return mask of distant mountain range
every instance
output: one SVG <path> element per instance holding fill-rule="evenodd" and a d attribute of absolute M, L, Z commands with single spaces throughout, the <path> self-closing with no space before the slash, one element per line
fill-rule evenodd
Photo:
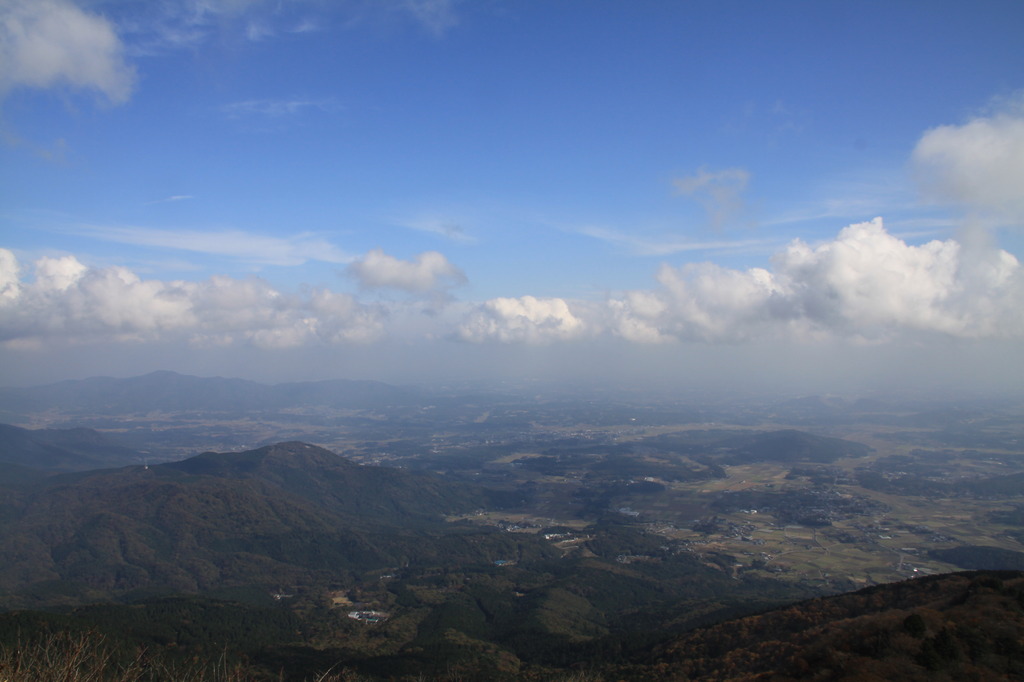
<path fill-rule="evenodd" d="M 0 415 L 19 415 L 45 410 L 58 410 L 66 413 L 111 414 L 144 414 L 154 412 L 184 412 L 201 411 L 217 413 L 277 409 L 315 405 L 339 408 L 358 408 L 363 409 L 407 403 L 419 397 L 416 391 L 373 381 L 331 380 L 268 385 L 246 380 L 215 377 L 207 378 L 179 374 L 171 371 L 158 371 L 146 375 L 128 378 L 95 377 L 81 380 L 71 380 L 43 386 L 22 388 L 0 388 Z"/>
<path fill-rule="evenodd" d="M 13 464 L 43 471 L 77 471 L 122 466 L 143 461 L 142 455 L 133 449 L 118 444 L 110 437 L 90 428 L 56 429 L 26 429 L 0 423 L 0 463 Z"/>

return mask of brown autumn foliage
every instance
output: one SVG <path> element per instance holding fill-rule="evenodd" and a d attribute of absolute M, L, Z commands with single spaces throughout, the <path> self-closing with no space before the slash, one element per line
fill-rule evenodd
<path fill-rule="evenodd" d="M 785 682 L 792 680 L 1003 680 L 1024 678 L 1024 574 L 1015 571 L 954 574 L 916 579 L 836 596 L 809 600 L 782 609 L 722 623 L 685 634 L 656 647 L 641 668 L 646 679 L 723 681 L 762 680 Z M 628 675 L 640 672 L 635 667 Z"/>

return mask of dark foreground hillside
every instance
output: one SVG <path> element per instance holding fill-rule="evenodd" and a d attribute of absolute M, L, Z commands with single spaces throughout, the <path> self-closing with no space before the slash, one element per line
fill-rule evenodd
<path fill-rule="evenodd" d="M 969 572 L 928 577 L 868 588 L 852 593 L 810 600 L 787 607 L 693 631 L 655 646 L 641 666 L 620 669 L 625 676 L 653 680 L 879 680 L 996 680 L 1024 679 L 1024 572 Z"/>
<path fill-rule="evenodd" d="M 1024 572 L 969 572 L 923 578 L 800 603 L 748 617 L 731 620 L 665 639 L 635 654 L 633 662 L 608 663 L 592 648 L 581 643 L 563 665 L 511 665 L 516 658 L 506 649 L 448 629 L 434 646 L 436 654 L 470 645 L 479 654 L 474 663 L 457 654 L 442 668 L 410 665 L 410 653 L 359 660 L 344 657 L 344 649 L 313 646 L 311 622 L 279 607 L 257 607 L 193 598 L 162 599 L 128 606 L 107 605 L 81 607 L 65 614 L 22 612 L 0 614 L 0 676 L 11 682 L 59 679 L 45 674 L 66 669 L 73 657 L 81 667 L 72 679 L 146 680 L 181 679 L 229 681 L 273 679 L 366 682 L 373 680 L 505 680 L 600 682 L 619 680 L 776 680 L 1012 680 L 1024 677 Z M 614 638 L 605 638 L 604 647 L 615 647 Z"/>

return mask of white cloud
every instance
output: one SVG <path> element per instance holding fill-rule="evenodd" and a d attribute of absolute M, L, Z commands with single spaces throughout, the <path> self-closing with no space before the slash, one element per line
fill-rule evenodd
<path fill-rule="evenodd" d="M 426 292 L 465 282 L 465 277 L 462 271 L 449 262 L 443 254 L 435 251 L 430 251 L 419 254 L 411 261 L 400 260 L 387 254 L 380 249 L 374 249 L 347 267 L 347 272 L 358 280 L 363 288 L 393 288 L 411 292 Z"/>
<path fill-rule="evenodd" d="M 352 261 L 352 257 L 322 238 L 310 233 L 304 233 L 283 237 L 254 234 L 238 230 L 216 231 L 186 230 L 163 230 L 139 227 L 97 226 L 86 226 L 70 230 L 76 233 L 112 242 L 193 252 L 229 257 L 248 262 L 271 265 L 299 265 L 311 261 L 335 263 L 346 263 Z"/>
<path fill-rule="evenodd" d="M 217 275 L 203 282 L 144 280 L 124 267 L 88 268 L 72 256 L 39 259 L 35 264 L 33 281 L 20 281 L 17 261 L 9 251 L 0 249 L 0 314 L 3 343 L 23 346 L 26 342 L 155 341 L 175 340 L 200 346 L 251 345 L 262 348 L 276 348 L 372 341 L 383 333 L 383 311 L 362 305 L 347 295 L 318 289 L 302 296 L 286 295 L 259 278 L 237 279 Z"/>
<path fill-rule="evenodd" d="M 0 305 L 17 299 L 21 293 L 20 276 L 20 268 L 17 259 L 13 253 L 9 250 L 0 248 Z"/>
<path fill-rule="evenodd" d="M 933 241 L 914 247 L 885 232 L 881 219 L 872 222 L 853 225 L 842 230 L 837 239 L 813 249 L 800 241 L 795 242 L 776 258 L 776 268 L 786 283 L 784 293 L 794 305 L 789 311 L 821 324 L 862 334 L 894 327 L 937 331 L 956 335 L 971 334 L 966 325 L 965 310 L 958 310 L 953 301 L 962 288 L 960 245 L 953 241 Z"/>
<path fill-rule="evenodd" d="M 634 341 L 694 340 L 735 342 L 757 339 L 807 340 L 830 337 L 879 341 L 901 336 L 928 333 L 965 338 L 1024 338 L 1024 273 L 1015 257 L 1001 250 L 967 250 L 954 240 L 936 241 L 914 247 L 886 232 L 880 219 L 843 228 L 835 240 L 813 247 L 797 239 L 773 259 L 773 269 L 732 270 L 711 264 L 688 265 L 679 269 L 664 265 L 657 275 L 659 289 L 626 293 L 608 301 L 609 326 L 615 334 Z"/>
<path fill-rule="evenodd" d="M 536 298 L 530 295 L 517 298 L 494 298 L 480 305 L 465 318 L 458 328 L 457 335 L 462 340 L 474 342 L 496 341 L 506 343 L 523 343 L 535 345 L 578 338 L 586 329 L 584 322 L 572 313 L 566 301 L 560 298 Z"/>
<path fill-rule="evenodd" d="M 0 95 L 16 87 L 49 88 L 62 85 L 98 91 L 114 103 L 121 103 L 129 99 L 135 80 L 134 70 L 124 61 L 122 44 L 110 22 L 103 17 L 85 12 L 66 0 L 4 0 L 0 5 Z"/>
<path fill-rule="evenodd" d="M 951 201 L 960 202 L 972 210 L 992 214 L 999 218 L 1008 219 L 1018 224 L 1024 224 L 1024 95 L 1002 106 L 1001 110 L 990 115 L 977 117 L 962 125 L 946 125 L 929 130 L 919 139 L 912 156 L 912 161 L 927 194 L 940 203 Z"/>
<path fill-rule="evenodd" d="M 418 298 L 408 304 L 365 305 L 347 294 L 318 289 L 299 294 L 284 293 L 262 279 L 216 276 L 200 282 L 145 280 L 123 267 L 89 268 L 72 256 L 38 259 L 25 275 L 12 252 L 0 249 L 0 338 L 7 348 L 52 342 L 121 341 L 185 343 L 208 348 L 242 345 L 270 349 L 364 343 L 392 335 L 402 342 L 446 338 L 470 342 L 533 346 L 572 344 L 615 338 L 638 344 L 685 342 L 713 345 L 801 344 L 837 341 L 875 344 L 942 339 L 967 339 L 1017 343 L 1024 339 L 1024 270 L 1014 256 L 1002 250 L 943 239 L 912 245 L 886 231 L 880 219 L 847 226 L 833 239 L 813 246 L 797 239 L 776 254 L 769 267 L 739 270 L 708 263 L 679 266 L 661 265 L 655 288 L 619 293 L 600 303 L 528 296 L 495 298 L 479 304 L 455 303 L 438 312 Z M 377 250 L 355 263 L 350 271 L 366 285 L 429 293 L 462 275 L 440 254 L 430 251 L 406 262 Z"/>
<path fill-rule="evenodd" d="M 714 227 L 719 228 L 738 218 L 744 210 L 744 204 L 741 196 L 750 179 L 750 173 L 742 168 L 729 168 L 718 171 L 710 171 L 701 166 L 694 175 L 676 179 L 673 183 L 680 194 L 693 197 L 703 205 Z"/>
<path fill-rule="evenodd" d="M 4 342 L 62 337 L 71 340 L 97 337 L 117 339 L 139 338 L 186 326 L 195 320 L 181 284 L 141 280 L 127 269 L 118 267 L 92 271 L 71 256 L 59 258 L 42 258 L 35 263 L 35 281 L 21 282 L 19 295 L 0 310 Z"/>
<path fill-rule="evenodd" d="M 214 277 L 209 281 L 189 286 L 189 292 L 198 319 L 191 340 L 196 345 L 222 345 L 242 342 L 268 349 L 277 349 L 321 344 L 358 343 L 373 341 L 383 333 L 382 311 L 361 305 L 348 295 L 317 289 L 302 297 L 285 295 L 274 289 L 264 280 L 254 278 L 241 280 L 225 277 Z"/>
<path fill-rule="evenodd" d="M 51 258 L 45 257 L 38 260 L 35 265 L 35 271 L 36 285 L 39 290 L 49 292 L 61 292 L 65 291 L 81 279 L 87 268 L 71 255 L 59 258 Z"/>
<path fill-rule="evenodd" d="M 309 306 L 316 319 L 316 334 L 324 341 L 332 344 L 341 343 L 369 343 L 383 336 L 384 332 L 383 318 L 385 313 L 380 309 L 365 306 L 359 303 L 351 296 L 321 289 L 315 291 L 310 295 Z"/>

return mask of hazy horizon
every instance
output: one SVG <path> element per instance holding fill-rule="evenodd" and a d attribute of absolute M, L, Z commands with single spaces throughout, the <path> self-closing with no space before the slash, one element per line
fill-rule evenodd
<path fill-rule="evenodd" d="M 159 370 L 275 382 L 343 378 L 405 383 L 534 381 L 589 385 L 763 392 L 1004 391 L 1024 386 L 1024 83 L 1024 4 L 1009 2 L 814 3 L 524 3 L 411 0 L 379 3 L 241 0 L 5 0 L 0 12 L 0 385 L 33 385 L 99 375 L 128 377 Z"/>
<path fill-rule="evenodd" d="M 673 349 L 659 348 L 645 357 L 615 355 L 615 365 L 586 372 L 590 359 L 571 349 L 523 349 L 510 363 L 496 363 L 488 357 L 486 348 L 470 347 L 476 353 L 459 353 L 458 361 L 448 356 L 448 371 L 393 367 L 395 354 L 385 352 L 374 358 L 359 354 L 344 365 L 320 370 L 310 369 L 316 359 L 299 352 L 276 356 L 274 366 L 260 366 L 258 353 L 225 355 L 205 361 L 170 362 L 160 367 L 144 356 L 137 364 L 115 353 L 83 363 L 81 358 L 69 358 L 65 364 L 53 363 L 44 373 L 33 367 L 22 381 L 6 379 L 0 388 L 41 386 L 62 381 L 106 377 L 125 379 L 162 371 L 203 378 L 243 379 L 267 385 L 340 379 L 377 381 L 396 386 L 419 386 L 429 390 L 442 389 L 498 391 L 537 389 L 539 395 L 563 394 L 567 396 L 607 398 L 622 390 L 646 401 L 690 399 L 695 401 L 739 398 L 786 400 L 818 395 L 849 399 L 870 398 L 896 404 L 905 401 L 964 402 L 992 397 L 1015 400 L 1024 397 L 1024 385 L 1017 367 L 1007 367 L 980 348 L 971 348 L 972 353 L 949 353 L 950 367 L 934 367 L 933 359 L 915 355 L 912 349 L 861 349 L 865 352 L 837 366 L 829 352 L 818 349 L 755 349 L 739 358 L 731 349 L 705 348 L 682 364 Z M 672 368 L 658 370 L 661 361 L 674 361 Z M 417 357 L 437 357 L 420 352 Z M 803 350 L 803 358 L 792 355 Z"/>

